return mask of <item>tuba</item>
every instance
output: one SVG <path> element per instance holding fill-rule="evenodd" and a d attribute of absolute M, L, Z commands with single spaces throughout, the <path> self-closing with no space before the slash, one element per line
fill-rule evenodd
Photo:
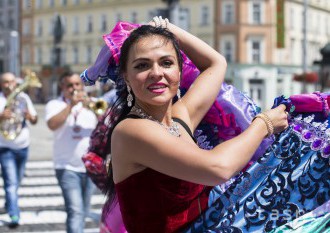
<path fill-rule="evenodd" d="M 20 93 L 29 87 L 36 87 L 40 88 L 42 85 L 35 73 L 28 70 L 27 72 L 26 70 L 26 75 L 23 83 L 16 87 L 9 95 L 6 100 L 6 103 L 5 108 L 9 108 L 12 112 L 13 113 L 11 118 L 0 121 L 0 132 L 5 139 L 10 140 L 14 140 L 20 133 L 23 127 L 24 117 L 24 113 L 18 106 L 22 100 L 22 99 L 18 98 L 19 93 Z"/>

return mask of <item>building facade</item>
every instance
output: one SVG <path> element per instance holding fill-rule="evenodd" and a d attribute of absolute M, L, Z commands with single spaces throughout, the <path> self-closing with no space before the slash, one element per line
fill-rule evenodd
<path fill-rule="evenodd" d="M 273 98 L 281 94 L 290 95 L 304 91 L 313 92 L 317 87 L 313 84 L 307 84 L 300 82 L 292 81 L 293 75 L 308 71 L 317 71 L 319 67 L 313 66 L 313 61 L 321 59 L 319 51 L 329 40 L 330 34 L 330 26 L 326 23 L 330 18 L 330 1 L 324 0 L 182 0 L 169 2 L 176 2 L 177 6 L 172 13 L 172 21 L 200 38 L 220 52 L 226 57 L 229 65 L 226 80 L 249 95 L 263 108 L 271 106 Z M 117 21 L 128 21 L 136 23 L 146 23 L 156 15 L 166 15 L 167 1 L 159 0 L 50 0 L 22 0 L 22 23 L 21 33 L 22 51 L 21 56 L 22 68 L 29 68 L 40 73 L 40 77 L 44 80 L 44 96 L 52 90 L 50 74 L 44 71 L 54 65 L 54 41 L 53 30 L 55 16 L 60 16 L 63 27 L 63 38 L 60 44 L 61 52 L 61 66 L 66 66 L 79 73 L 93 64 L 103 44 L 102 35 L 109 33 Z M 304 1 L 309 2 L 305 8 Z M 306 18 L 304 14 L 307 8 Z"/>
<path fill-rule="evenodd" d="M 318 67 L 313 66 L 313 62 L 321 59 L 320 49 L 327 44 L 330 38 L 329 24 L 327 23 L 330 19 L 330 1 L 324 0 L 312 0 L 306 1 L 306 6 L 304 0 L 221 0 L 216 2 L 215 48 L 223 54 L 227 59 L 229 66 L 226 79 L 253 98 L 262 108 L 270 107 L 274 98 L 282 94 L 288 95 L 300 93 L 303 91 L 312 92 L 317 88 L 315 83 L 309 84 L 293 81 L 294 74 L 317 71 Z"/>
<path fill-rule="evenodd" d="M 19 11 L 19 0 L 12 0 L 10 1 L 0 0 L 0 73 L 5 72 L 12 72 L 16 74 L 16 75 L 20 75 L 19 69 L 20 65 L 19 61 L 20 57 L 19 56 L 20 52 L 19 33 L 19 26 L 20 22 Z"/>
<path fill-rule="evenodd" d="M 67 66 L 72 70 L 79 73 L 91 65 L 92 65 L 104 43 L 102 36 L 110 31 L 118 21 L 127 21 L 135 23 L 148 23 L 155 15 L 166 14 L 167 6 L 166 1 L 158 0 L 124 0 L 120 1 L 110 0 L 62 0 L 58 1 L 50 0 L 23 0 L 22 5 L 22 67 L 29 68 L 39 73 L 44 85 L 43 90 L 45 96 L 54 89 L 53 74 L 44 71 L 54 66 L 54 37 L 53 33 L 54 29 L 54 20 L 56 16 L 60 16 L 63 29 L 63 38 L 60 44 L 61 54 L 60 60 L 61 66 Z M 180 1 L 180 5 L 176 9 L 175 19 L 179 25 L 187 30 L 191 31 L 204 40 L 213 45 L 213 0 L 197 1 L 199 0 L 191 1 Z"/>

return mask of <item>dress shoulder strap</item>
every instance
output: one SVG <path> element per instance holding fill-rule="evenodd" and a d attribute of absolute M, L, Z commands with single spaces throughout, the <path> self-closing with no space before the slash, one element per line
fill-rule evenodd
<path fill-rule="evenodd" d="M 194 141 L 196 144 L 197 142 L 197 141 L 194 137 L 192 132 L 187 124 L 182 120 L 178 118 L 173 118 L 173 122 L 174 121 L 180 124 L 187 132 Z M 134 114 L 128 114 L 125 118 L 141 119 L 142 118 Z"/>
<path fill-rule="evenodd" d="M 194 141 L 196 144 L 197 142 L 197 141 L 194 137 L 192 132 L 187 124 L 182 120 L 178 118 L 173 118 L 173 122 L 174 121 L 180 124 L 187 132 Z"/>
<path fill-rule="evenodd" d="M 124 118 L 131 118 L 136 119 L 140 119 L 142 118 L 134 114 L 129 114 Z"/>

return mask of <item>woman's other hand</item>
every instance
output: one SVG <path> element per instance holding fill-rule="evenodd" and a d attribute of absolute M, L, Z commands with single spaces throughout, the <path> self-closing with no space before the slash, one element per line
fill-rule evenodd
<path fill-rule="evenodd" d="M 276 134 L 281 132 L 287 128 L 288 126 L 288 113 L 284 110 L 286 110 L 286 106 L 282 104 L 275 108 L 264 112 L 269 118 L 273 126 L 273 133 Z"/>

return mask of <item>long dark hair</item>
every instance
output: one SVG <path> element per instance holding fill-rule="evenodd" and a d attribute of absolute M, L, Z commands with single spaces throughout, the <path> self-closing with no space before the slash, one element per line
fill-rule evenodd
<path fill-rule="evenodd" d="M 158 27 L 154 27 L 149 25 L 143 25 L 133 31 L 123 44 L 120 51 L 119 68 L 119 75 L 126 71 L 127 67 L 127 62 L 129 54 L 130 48 L 140 40 L 147 37 L 158 36 L 162 37 L 164 39 L 164 43 L 170 42 L 173 46 L 177 55 L 178 63 L 180 71 L 182 71 L 182 67 L 183 61 L 181 53 L 179 47 L 179 45 L 173 33 L 166 29 Z M 127 89 L 125 82 L 122 77 L 119 77 L 116 83 L 117 89 L 117 100 L 114 104 L 109 110 L 106 118 L 106 122 L 108 127 L 107 134 L 107 142 L 106 154 L 111 154 L 111 138 L 113 130 L 119 122 L 126 118 L 127 114 L 130 112 L 131 108 L 127 106 L 127 98 L 128 94 Z M 112 165 L 110 163 L 110 167 L 108 175 L 108 180 L 105 187 L 103 191 L 107 194 L 108 199 L 107 204 L 107 210 L 110 210 L 115 199 L 116 199 L 115 186 L 113 179 Z M 135 97 L 133 101 L 133 107 L 134 105 Z"/>

